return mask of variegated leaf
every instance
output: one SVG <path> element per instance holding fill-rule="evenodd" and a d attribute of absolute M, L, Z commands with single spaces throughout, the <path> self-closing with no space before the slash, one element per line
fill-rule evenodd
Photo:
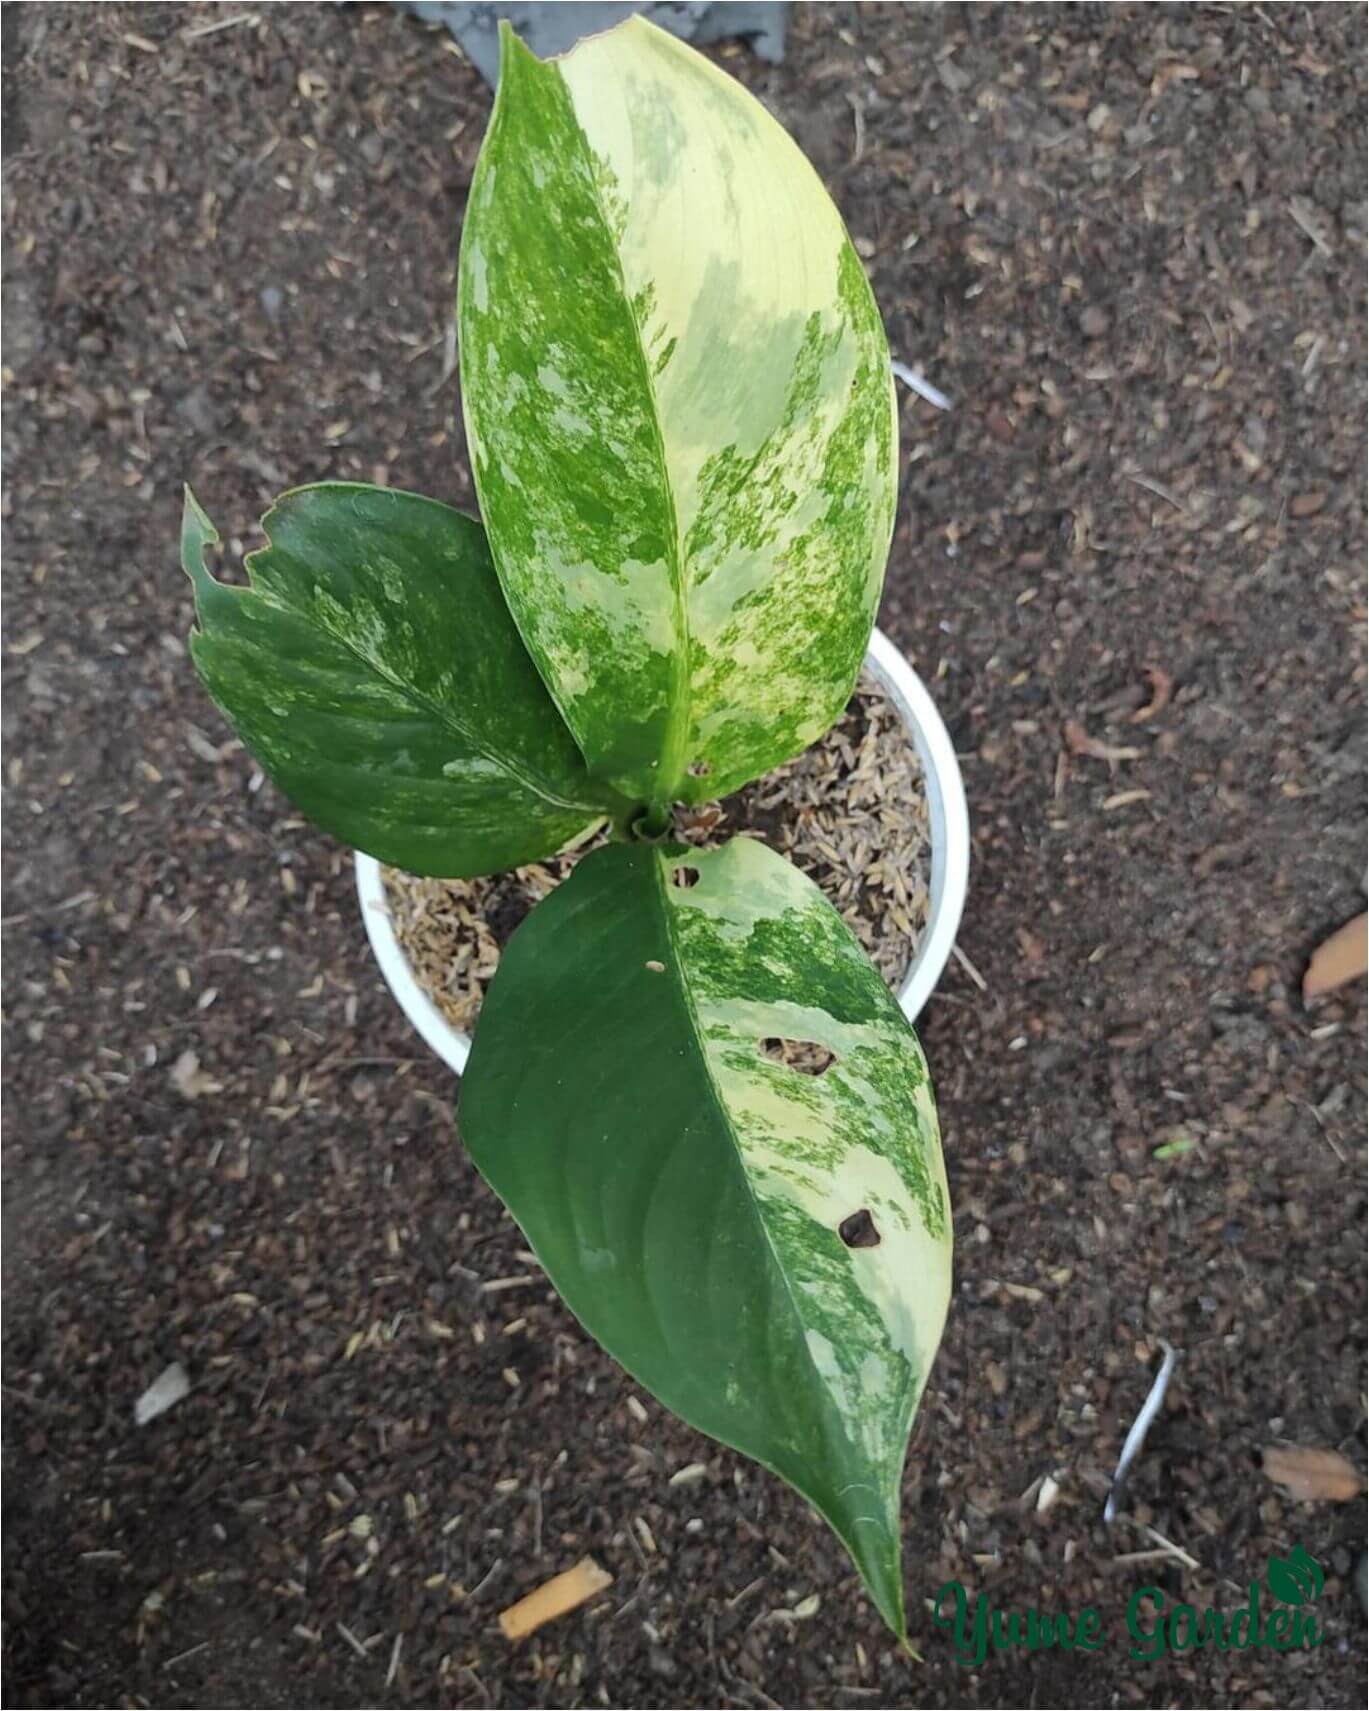
<path fill-rule="evenodd" d="M 519 627 L 594 772 L 650 802 L 721 796 L 802 750 L 836 720 L 853 686 L 875 615 L 895 509 L 896 425 L 887 342 L 864 272 L 831 199 L 796 145 L 759 103 L 697 52 L 638 18 L 543 65 L 505 28 L 500 90 L 467 205 L 459 276 L 463 407 L 479 495 L 501 579 Z"/>
<path fill-rule="evenodd" d="M 269 546 L 247 556 L 251 588 L 224 585 L 209 574 L 204 550 L 219 540 L 211 522 L 187 489 L 182 529 L 182 563 L 194 584 L 199 629 L 191 635 L 191 653 L 206 687 L 265 770 L 312 821 L 351 845 L 417 873 L 453 877 L 497 871 L 544 857 L 622 805 L 611 790 L 588 779 L 584 762 L 542 683 L 506 609 L 480 523 L 437 502 L 391 489 L 331 482 L 287 493 L 262 520 Z"/>
<path fill-rule="evenodd" d="M 900 1481 L 910 1425 L 941 1335 L 950 1289 L 951 1219 L 928 1070 L 912 1029 L 849 929 L 808 879 L 760 843 L 744 838 L 711 853 L 616 845 L 591 853 L 513 936 L 485 1001 L 463 1087 L 459 1123 L 479 1167 L 510 1208 L 571 1310 L 635 1377 L 685 1420 L 777 1471 L 815 1504 L 847 1545 L 886 1621 L 905 1634 L 899 1546 Z M 773 1057 L 777 1041 L 806 1042 L 811 1073 Z"/>

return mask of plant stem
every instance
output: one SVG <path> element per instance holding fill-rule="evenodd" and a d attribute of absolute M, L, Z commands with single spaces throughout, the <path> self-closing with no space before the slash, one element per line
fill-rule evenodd
<path fill-rule="evenodd" d="M 632 837 L 640 841 L 655 842 L 667 836 L 674 827 L 673 810 L 669 804 L 654 802 L 643 806 L 629 821 L 629 827 Z"/>

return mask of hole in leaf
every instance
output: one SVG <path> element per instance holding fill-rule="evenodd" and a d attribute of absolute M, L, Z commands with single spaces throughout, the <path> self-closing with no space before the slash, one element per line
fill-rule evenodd
<path fill-rule="evenodd" d="M 759 1041 L 759 1048 L 762 1055 L 799 1073 L 814 1076 L 821 1076 L 837 1061 L 836 1054 L 816 1041 L 769 1038 Z"/>
<path fill-rule="evenodd" d="M 696 867 L 688 866 L 678 866 L 673 872 L 672 881 L 675 886 L 681 888 L 691 888 L 699 883 L 700 875 L 699 871 Z"/>
<path fill-rule="evenodd" d="M 711 763 L 700 760 L 690 764 L 687 769 L 689 776 L 697 778 L 707 777 L 712 771 Z"/>
<path fill-rule="evenodd" d="M 852 1248 L 870 1248 L 880 1244 L 881 1237 L 868 1208 L 862 1208 L 843 1220 L 838 1227 L 838 1233 L 845 1246 Z"/>
<path fill-rule="evenodd" d="M 665 971 L 665 964 L 657 960 L 649 960 L 644 964 L 647 970 L 654 973 L 661 973 Z"/>

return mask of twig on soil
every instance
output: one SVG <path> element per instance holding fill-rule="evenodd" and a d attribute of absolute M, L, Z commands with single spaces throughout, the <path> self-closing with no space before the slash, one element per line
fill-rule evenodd
<path fill-rule="evenodd" d="M 1187 1552 L 1166 1538 L 1151 1526 L 1145 1525 L 1142 1530 L 1174 1560 L 1195 1571 L 1201 1570 L 1201 1564 Z"/>
<path fill-rule="evenodd" d="M 950 399 L 917 371 L 897 360 L 893 360 L 891 364 L 892 372 L 919 396 L 939 410 L 950 411 L 952 407 Z"/>
<path fill-rule="evenodd" d="M 1308 1101 L 1294 1099 L 1290 1103 L 1300 1105 L 1308 1111 L 1313 1118 L 1323 1139 L 1341 1164 L 1347 1163 L 1345 1154 L 1326 1128 L 1325 1122 L 1318 1108 Z"/>
<path fill-rule="evenodd" d="M 1164 1352 L 1164 1359 L 1142 1407 L 1125 1440 L 1104 1509 L 1104 1524 L 1112 1525 L 1130 1469 L 1142 1450 L 1146 1436 L 1163 1403 L 1176 1363 L 1176 1353 L 1169 1344 L 1161 1340 L 1160 1345 Z"/>
<path fill-rule="evenodd" d="M 953 954 L 977 987 L 982 992 L 988 992 L 988 983 L 957 943 L 952 946 Z"/>
<path fill-rule="evenodd" d="M 458 353 L 457 340 L 457 325 L 454 317 L 449 322 L 444 332 L 443 347 L 443 358 L 441 370 L 437 378 L 427 389 L 427 395 L 431 397 L 439 391 L 448 381 L 456 370 Z"/>
<path fill-rule="evenodd" d="M 854 126 L 854 143 L 852 157 L 852 165 L 859 163 L 863 156 L 865 143 L 865 128 L 863 107 L 859 96 L 848 90 L 846 98 L 853 112 Z"/>
<path fill-rule="evenodd" d="M 363 1661 L 371 1662 L 371 1656 L 359 1639 L 344 1623 L 339 1620 L 336 1624 L 338 1632 Z"/>
<path fill-rule="evenodd" d="M 482 1292 L 489 1294 L 546 1282 L 543 1274 L 507 1276 L 488 1280 L 482 1284 Z"/>
<path fill-rule="evenodd" d="M 1125 480 L 1146 490 L 1165 501 L 1181 512 L 1187 512 L 1187 506 L 1183 499 L 1163 484 L 1143 475 L 1129 473 L 1124 475 Z"/>
<path fill-rule="evenodd" d="M 493 1702 L 487 1688 L 472 1666 L 466 1665 L 461 1665 L 458 1673 L 468 1676 L 484 1699 L 486 1706 L 490 1706 Z"/>
<path fill-rule="evenodd" d="M 762 1576 L 755 1579 L 726 1601 L 726 1608 L 730 1610 L 735 1608 L 764 1584 L 766 1577 Z"/>
<path fill-rule="evenodd" d="M 540 1477 L 533 1480 L 531 1488 L 530 1501 L 534 1509 L 532 1552 L 535 1558 L 540 1558 L 542 1554 L 542 1546 L 544 1515 L 543 1493 Z"/>
<path fill-rule="evenodd" d="M 636 1586 L 630 1597 L 613 1613 L 613 1620 L 617 1621 L 637 1604 L 650 1579 L 651 1569 L 644 1551 L 633 1528 L 630 1526 L 625 1529 L 625 1535 L 637 1558 L 641 1572 Z"/>
<path fill-rule="evenodd" d="M 719 1658 L 719 1672 L 727 1690 L 728 1698 L 736 1699 L 739 1692 L 743 1697 L 742 1703 L 747 1703 L 749 1696 L 754 1696 L 754 1701 L 758 1701 L 761 1706 L 777 1711 L 781 1711 L 779 1704 L 756 1685 L 743 1677 L 732 1675 Z"/>
<path fill-rule="evenodd" d="M 1329 258 L 1333 255 L 1333 249 L 1325 234 L 1319 227 L 1308 206 L 1302 198 L 1294 197 L 1289 201 L 1288 212 L 1293 221 L 1310 241 L 1322 256 Z"/>
<path fill-rule="evenodd" d="M 404 359 L 406 366 L 410 365 L 433 350 L 444 341 L 445 334 L 440 333 L 433 338 L 415 344 L 408 355 Z M 400 342 L 408 344 L 409 340 L 401 336 Z"/>
<path fill-rule="evenodd" d="M 497 1558 L 481 1579 L 471 1590 L 468 1595 L 469 1599 L 473 1600 L 479 1597 L 492 1581 L 503 1567 L 503 1558 Z"/>
<path fill-rule="evenodd" d="M 209 36 L 240 25 L 254 25 L 260 22 L 260 15 L 255 12 L 246 12 L 223 19 L 218 19 L 207 23 L 189 27 L 182 32 L 184 39 L 193 40 Z"/>
<path fill-rule="evenodd" d="M 64 1416 L 70 1412 L 54 1403 L 8 1384 L 0 1384 L 0 1392 L 39 1410 L 59 1416 Z"/>
<path fill-rule="evenodd" d="M 210 1643 L 206 1641 L 190 1648 L 165 1661 L 162 1666 L 163 1669 L 168 1670 L 194 1656 L 209 1649 Z"/>

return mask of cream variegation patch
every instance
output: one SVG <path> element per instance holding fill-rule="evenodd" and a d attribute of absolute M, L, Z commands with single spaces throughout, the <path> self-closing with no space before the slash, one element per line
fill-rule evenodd
<path fill-rule="evenodd" d="M 800 1325 L 816 1383 L 825 1387 L 852 1453 L 866 1472 L 847 1489 L 848 1523 L 896 1537 L 899 1479 L 909 1428 L 940 1339 L 951 1290 L 951 1228 L 948 1193 L 929 1078 L 916 1037 L 849 930 L 811 882 L 761 843 L 743 837 L 716 851 L 687 853 L 696 877 L 686 888 L 672 883 L 679 854 L 659 855 L 662 894 L 700 1043 L 764 1231 Z M 758 1049 L 769 1038 L 811 1041 L 832 1055 L 822 1073 L 804 1073 Z M 841 1232 L 854 1219 L 862 1243 L 848 1247 Z"/>

